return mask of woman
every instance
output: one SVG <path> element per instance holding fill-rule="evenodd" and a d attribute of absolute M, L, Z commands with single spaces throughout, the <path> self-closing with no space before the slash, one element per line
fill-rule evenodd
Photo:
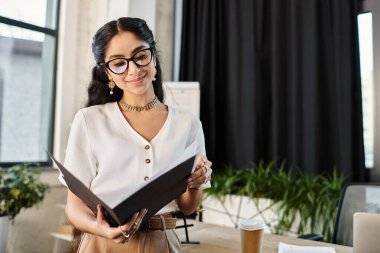
<path fill-rule="evenodd" d="M 149 226 L 140 229 L 140 224 L 147 210 L 143 209 L 136 213 L 124 224 L 118 227 L 111 227 L 106 221 L 103 210 L 100 205 L 96 215 L 77 197 L 69 190 L 67 201 L 66 212 L 69 219 L 75 227 L 84 233 L 81 239 L 78 252 L 179 252 L 180 244 L 174 231 L 175 219 L 170 214 L 178 208 L 185 214 L 192 214 L 200 204 L 202 189 L 210 186 L 211 164 L 205 156 L 204 137 L 200 121 L 193 115 L 179 111 L 164 104 L 160 64 L 153 35 L 145 21 L 137 18 L 121 18 L 106 24 L 98 30 L 93 39 L 92 50 L 96 61 L 88 91 L 89 98 L 86 108 L 80 110 L 76 115 L 72 125 L 66 153 L 65 166 L 97 195 L 111 206 L 117 205 L 138 185 L 148 180 L 160 169 L 164 168 L 179 157 L 190 144 L 196 142 L 197 154 L 196 169 L 187 180 L 188 188 L 178 199 L 169 203 L 150 219 Z"/>

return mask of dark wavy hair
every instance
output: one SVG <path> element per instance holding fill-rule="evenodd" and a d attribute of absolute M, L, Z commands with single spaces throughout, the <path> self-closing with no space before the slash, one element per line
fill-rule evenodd
<path fill-rule="evenodd" d="M 92 70 L 92 77 L 88 89 L 88 100 L 86 104 L 86 107 L 118 101 L 122 98 L 123 94 L 122 90 L 116 86 L 114 88 L 114 94 L 110 96 L 110 91 L 108 87 L 109 80 L 106 71 L 106 66 L 101 64 L 105 62 L 105 52 L 109 42 L 113 37 L 121 32 L 127 31 L 135 34 L 140 39 L 148 43 L 153 52 L 154 56 L 156 72 L 156 79 L 153 83 L 154 91 L 159 101 L 163 102 L 164 96 L 162 85 L 162 72 L 160 62 L 157 54 L 156 43 L 154 40 L 153 34 L 144 20 L 137 18 L 123 17 L 116 20 L 108 22 L 97 31 L 93 38 L 92 49 L 96 64 Z"/>

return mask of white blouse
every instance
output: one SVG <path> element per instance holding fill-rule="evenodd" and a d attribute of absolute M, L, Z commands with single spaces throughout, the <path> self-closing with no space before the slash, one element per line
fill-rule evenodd
<path fill-rule="evenodd" d="M 106 104 L 88 107 L 78 111 L 72 124 L 64 164 L 67 169 L 95 193 L 101 199 L 111 207 L 115 206 L 132 193 L 135 188 L 145 183 L 160 170 L 170 165 L 173 161 L 177 160 L 189 145 L 196 141 L 197 155 L 205 155 L 204 135 L 201 123 L 194 115 L 169 107 L 166 121 L 156 136 L 149 142 L 136 132 L 130 125 L 121 112 L 116 102 Z M 176 206 L 173 200 L 158 212 L 158 214 L 174 211 Z M 210 187 L 210 181 L 202 187 L 203 188 Z M 66 185 L 60 174 L 59 180 Z"/>

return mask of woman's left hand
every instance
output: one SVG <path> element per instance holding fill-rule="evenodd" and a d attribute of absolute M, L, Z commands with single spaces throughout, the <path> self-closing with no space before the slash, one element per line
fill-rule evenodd
<path fill-rule="evenodd" d="M 199 189 L 201 185 L 207 183 L 211 178 L 212 171 L 211 167 L 212 163 L 208 161 L 206 156 L 202 155 L 198 157 L 196 164 L 196 168 L 189 178 L 187 179 L 188 187 L 189 188 Z"/>

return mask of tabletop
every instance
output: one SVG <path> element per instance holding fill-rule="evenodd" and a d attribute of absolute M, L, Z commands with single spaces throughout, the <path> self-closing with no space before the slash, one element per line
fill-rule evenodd
<path fill-rule="evenodd" d="M 240 239 L 240 233 L 239 229 L 233 228 L 190 220 L 189 219 L 188 224 L 194 224 L 194 226 L 188 228 L 189 232 L 189 241 L 199 241 L 201 244 L 182 244 L 182 253 L 222 253 L 241 252 Z M 322 246 L 333 247 L 337 253 L 353 253 L 353 248 L 344 246 L 302 239 L 291 237 L 269 234 L 264 234 L 263 253 L 278 253 L 278 246 L 279 242 L 303 246 Z M 181 240 L 185 240 L 185 229 L 176 229 L 176 232 Z"/>

